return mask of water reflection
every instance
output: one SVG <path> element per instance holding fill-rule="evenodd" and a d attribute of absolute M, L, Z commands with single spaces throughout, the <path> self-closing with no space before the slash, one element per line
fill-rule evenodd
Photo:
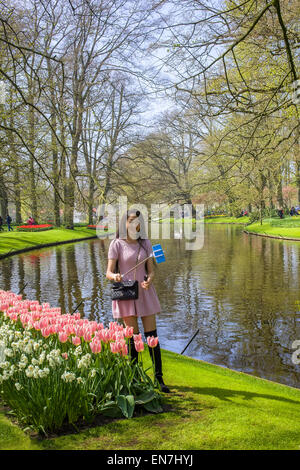
<path fill-rule="evenodd" d="M 300 367 L 291 363 L 291 344 L 296 339 L 300 339 L 299 314 L 296 305 L 299 295 L 300 244 L 246 235 L 240 227 L 230 226 L 206 225 L 205 230 L 205 240 L 203 249 L 196 251 L 186 251 L 184 239 L 160 240 L 166 254 L 167 262 L 157 267 L 155 284 L 163 310 L 158 318 L 158 330 L 162 347 L 177 352 L 181 352 L 195 331 L 201 330 L 184 354 L 291 385 L 300 387 Z M 50 303 L 54 306 L 61 306 L 63 312 L 72 312 L 79 304 L 78 311 L 87 317 L 107 324 L 112 320 L 110 292 L 110 284 L 105 277 L 109 240 L 95 240 L 48 248 L 5 259 L 0 262 L 0 288 L 17 292 L 28 283 L 23 292 L 24 297 Z"/>

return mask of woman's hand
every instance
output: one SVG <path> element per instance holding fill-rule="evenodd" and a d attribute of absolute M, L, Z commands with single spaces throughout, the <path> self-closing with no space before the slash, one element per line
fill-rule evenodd
<path fill-rule="evenodd" d="M 147 278 L 147 281 L 142 281 L 141 283 L 141 287 L 145 289 L 149 289 L 151 282 L 152 284 L 153 276 L 149 275 Z"/>
<path fill-rule="evenodd" d="M 122 277 L 120 273 L 115 273 L 114 275 L 114 279 L 112 279 L 116 282 L 120 282 L 122 281 Z"/>

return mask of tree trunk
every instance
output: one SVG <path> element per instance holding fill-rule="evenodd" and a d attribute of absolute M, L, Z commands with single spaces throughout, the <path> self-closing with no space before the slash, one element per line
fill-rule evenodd
<path fill-rule="evenodd" d="M 30 170 L 29 180 L 30 184 L 31 206 L 31 216 L 37 221 L 38 217 L 37 202 L 36 186 L 35 175 L 34 159 L 35 149 L 35 122 L 34 109 L 30 105 L 28 113 L 29 135 L 28 146 L 30 150 L 29 158 L 30 162 L 29 166 Z M 33 98 L 30 98 L 30 102 L 33 103 Z"/>
<path fill-rule="evenodd" d="M 16 219 L 16 224 L 20 224 L 22 223 L 21 210 L 21 197 L 20 180 L 17 155 L 16 155 L 14 174 L 14 183 L 15 199 Z"/>
<path fill-rule="evenodd" d="M 282 208 L 284 207 L 284 203 L 282 189 L 282 182 L 281 175 L 280 175 L 277 182 L 277 200 L 280 207 Z"/>
<path fill-rule="evenodd" d="M 62 184 L 63 194 L 64 203 L 63 218 L 63 222 L 65 226 L 66 224 L 66 211 L 67 203 L 66 205 L 67 193 L 67 181 L 66 168 L 66 164 L 65 137 L 65 132 L 63 118 L 61 118 L 60 121 L 60 138 L 62 145 L 61 151 L 60 166 L 60 172 L 61 176 L 60 180 Z"/>
<path fill-rule="evenodd" d="M 89 182 L 89 190 L 88 209 L 88 222 L 89 224 L 93 224 L 93 215 L 94 197 L 94 191 L 95 191 L 93 175 L 90 175 Z"/>
<path fill-rule="evenodd" d="M 74 181 L 71 174 L 66 183 L 66 187 L 65 208 L 65 224 L 67 229 L 74 229 L 74 200 L 75 202 L 74 195 L 75 194 Z"/>
<path fill-rule="evenodd" d="M 273 185 L 272 176 L 270 170 L 268 170 L 268 180 L 269 198 L 269 203 L 270 209 L 274 209 L 273 196 Z"/>
<path fill-rule="evenodd" d="M 20 182 L 19 163 L 19 157 L 16 150 L 15 141 L 15 137 L 14 132 L 10 131 L 9 132 L 10 146 L 12 159 L 14 163 L 13 169 L 14 177 L 14 197 L 15 201 L 16 219 L 16 224 L 22 224 L 21 209 L 21 186 Z M 14 115 L 13 109 L 10 109 L 10 125 L 11 129 L 15 128 Z M 10 102 L 13 103 L 13 93 L 11 89 Z"/>
<path fill-rule="evenodd" d="M 55 90 L 53 80 L 53 76 L 51 68 L 50 59 L 47 59 L 48 73 L 50 81 L 51 93 L 51 125 L 53 129 L 51 133 L 52 162 L 52 174 L 54 190 L 53 204 L 54 222 L 56 226 L 60 226 L 60 202 L 58 188 L 59 183 L 58 160 L 58 148 L 56 136 L 57 128 L 56 110 L 54 105 L 55 101 Z"/>
<path fill-rule="evenodd" d="M 8 211 L 8 199 L 7 192 L 3 176 L 0 176 L 0 198 L 1 214 L 4 224 L 5 222 Z"/>

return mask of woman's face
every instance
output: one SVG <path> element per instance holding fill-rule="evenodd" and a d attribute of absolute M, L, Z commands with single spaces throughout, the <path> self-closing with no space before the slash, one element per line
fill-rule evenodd
<path fill-rule="evenodd" d="M 140 230 L 140 224 L 137 216 L 135 215 L 130 215 L 127 220 L 126 225 L 127 230 L 130 237 L 132 238 L 136 238 L 136 232 L 139 232 Z"/>

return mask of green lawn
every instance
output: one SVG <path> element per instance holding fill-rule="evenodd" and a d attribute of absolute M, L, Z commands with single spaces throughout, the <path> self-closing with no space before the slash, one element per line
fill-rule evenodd
<path fill-rule="evenodd" d="M 100 426 L 92 427 L 76 434 L 64 435 L 41 440 L 28 435 L 11 423 L 4 413 L 0 413 L 0 449 L 97 449 L 118 450 L 122 449 L 135 450 L 145 449 L 150 450 L 240 449 L 300 449 L 300 390 L 257 378 L 182 356 L 163 350 L 163 363 L 166 383 L 170 386 L 172 393 L 166 396 L 165 403 L 169 410 L 159 415 L 151 414 L 135 417 L 130 420 L 120 419 L 108 422 Z M 144 362 L 149 366 L 148 353 L 144 351 Z"/>
<path fill-rule="evenodd" d="M 53 244 L 65 241 L 70 241 L 88 237 L 96 236 L 96 232 L 95 230 L 82 227 L 76 227 L 72 230 L 61 228 L 55 228 L 50 230 L 38 232 L 31 232 L 27 233 L 14 231 L 10 232 L 0 232 L 0 255 L 28 248 L 37 248 L 43 244 Z M 103 231 L 104 236 L 108 233 Z"/>
<path fill-rule="evenodd" d="M 262 226 L 259 221 L 247 226 L 247 231 L 252 232 L 263 234 L 283 237 L 294 238 L 300 238 L 300 216 L 285 216 L 285 218 L 281 219 L 278 217 L 263 219 Z"/>

